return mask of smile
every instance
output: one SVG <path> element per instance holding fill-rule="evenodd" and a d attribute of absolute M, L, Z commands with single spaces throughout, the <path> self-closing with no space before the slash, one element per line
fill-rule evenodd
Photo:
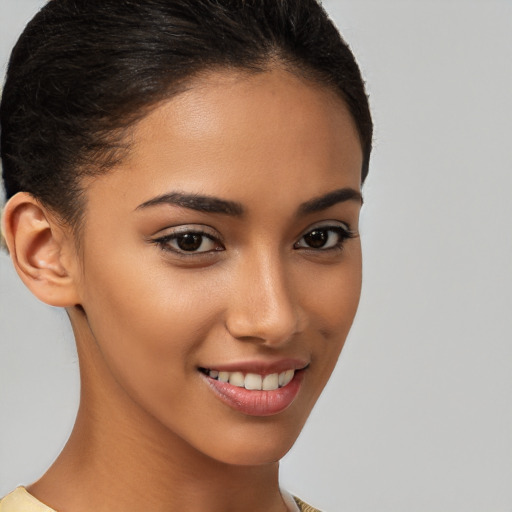
<path fill-rule="evenodd" d="M 290 369 L 278 373 L 274 373 L 265 375 L 254 373 L 247 373 L 245 374 L 241 371 L 235 371 L 231 372 L 205 369 L 200 370 L 213 379 L 222 382 L 231 384 L 233 386 L 253 391 L 273 391 L 288 385 L 292 380 L 295 374 L 295 369 Z"/>
<path fill-rule="evenodd" d="M 275 373 L 256 373 L 256 368 L 250 371 L 233 368 L 233 371 L 199 368 L 205 382 L 217 398 L 234 410 L 252 416 L 270 416 L 281 413 L 292 404 L 300 391 L 307 365 L 301 365 L 296 368 L 284 369 L 281 363 L 281 368 L 267 369 Z"/>

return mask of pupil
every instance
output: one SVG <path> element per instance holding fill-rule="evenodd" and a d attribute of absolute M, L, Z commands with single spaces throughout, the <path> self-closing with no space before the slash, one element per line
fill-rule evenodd
<path fill-rule="evenodd" d="M 185 251 L 192 251 L 197 250 L 201 246 L 202 240 L 202 235 L 194 234 L 184 234 L 180 236 L 177 240 L 177 245 L 178 243 L 179 248 Z"/>
<path fill-rule="evenodd" d="M 324 246 L 327 241 L 328 237 L 326 231 L 320 230 L 314 230 L 309 233 L 304 237 L 306 242 L 310 247 L 315 248 L 320 248 Z"/>

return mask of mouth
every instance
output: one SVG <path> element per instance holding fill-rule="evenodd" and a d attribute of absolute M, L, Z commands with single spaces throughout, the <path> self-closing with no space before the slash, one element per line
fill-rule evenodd
<path fill-rule="evenodd" d="M 290 369 L 277 373 L 278 372 L 264 375 L 256 373 L 245 373 L 241 371 L 235 371 L 231 372 L 200 368 L 200 371 L 206 375 L 211 379 L 230 384 L 230 385 L 252 391 L 273 391 L 288 385 L 294 378 L 296 370 Z"/>
<path fill-rule="evenodd" d="M 233 368 L 218 368 L 199 368 L 199 371 L 209 388 L 220 401 L 231 408 L 246 415 L 263 417 L 275 415 L 284 411 L 293 403 L 300 391 L 307 365 L 289 365 L 294 367 L 266 368 L 264 372 L 257 374 L 258 368 L 237 369 Z"/>

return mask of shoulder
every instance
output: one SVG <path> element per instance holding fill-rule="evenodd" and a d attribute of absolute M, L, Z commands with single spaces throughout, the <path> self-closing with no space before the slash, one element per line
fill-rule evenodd
<path fill-rule="evenodd" d="M 0 500 L 0 512 L 54 512 L 53 510 L 40 502 L 26 491 L 24 487 L 19 487 Z"/>
<path fill-rule="evenodd" d="M 299 508 L 300 512 L 321 512 L 321 511 L 311 506 L 304 502 L 300 499 L 294 496 L 294 499 Z M 0 510 L 0 512 L 4 512 L 2 511 Z"/>

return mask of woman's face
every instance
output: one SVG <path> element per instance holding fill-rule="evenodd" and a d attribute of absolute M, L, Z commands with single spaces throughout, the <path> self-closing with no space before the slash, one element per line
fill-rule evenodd
<path fill-rule="evenodd" d="M 130 156 L 115 170 L 90 182 L 86 187 L 87 207 L 80 257 L 82 277 L 78 285 L 90 338 L 116 384 L 138 409 L 157 421 L 176 439 L 219 461 L 237 464 L 260 464 L 277 460 L 292 446 L 335 365 L 357 309 L 361 282 L 361 251 L 358 227 L 362 154 L 355 127 L 345 105 L 334 93 L 279 69 L 259 74 L 215 73 L 193 83 L 189 90 L 158 106 L 134 128 Z"/>

